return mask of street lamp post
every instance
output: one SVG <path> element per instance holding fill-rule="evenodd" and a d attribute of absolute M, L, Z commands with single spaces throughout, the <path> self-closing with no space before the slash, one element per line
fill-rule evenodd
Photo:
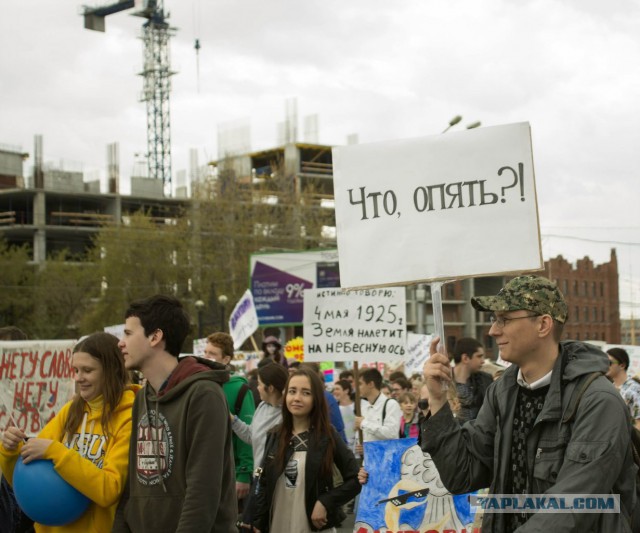
<path fill-rule="evenodd" d="M 225 332 L 226 329 L 225 324 L 225 307 L 228 301 L 228 299 L 226 295 L 222 294 L 218 297 L 218 302 L 220 306 L 221 315 L 220 330 L 221 332 Z"/>
<path fill-rule="evenodd" d="M 458 115 L 454 116 L 449 122 L 448 126 L 444 129 L 442 133 L 446 133 L 449 129 L 457 124 L 462 120 L 462 116 Z"/>
<path fill-rule="evenodd" d="M 201 300 L 197 300 L 194 304 L 196 308 L 197 312 L 197 320 L 198 320 L 197 324 L 198 338 L 202 338 L 203 332 L 203 327 L 202 329 L 203 324 L 202 317 L 203 311 L 205 307 L 205 302 Z"/>

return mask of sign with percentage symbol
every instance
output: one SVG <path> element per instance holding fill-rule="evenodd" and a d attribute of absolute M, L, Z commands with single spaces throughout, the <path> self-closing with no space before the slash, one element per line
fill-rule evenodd
<path fill-rule="evenodd" d="M 303 296 L 306 289 L 317 287 L 340 287 L 337 250 L 320 250 L 310 252 L 258 254 L 251 256 L 251 291 L 260 326 L 301 324 L 303 320 Z"/>

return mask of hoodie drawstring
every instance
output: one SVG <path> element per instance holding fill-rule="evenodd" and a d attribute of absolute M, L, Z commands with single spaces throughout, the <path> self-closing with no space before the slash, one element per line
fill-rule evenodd
<path fill-rule="evenodd" d="M 87 418 L 87 413 L 85 410 L 84 414 L 81 429 L 80 439 L 78 445 L 80 455 L 84 458 L 86 457 L 87 449 L 85 442 L 85 434 Z"/>

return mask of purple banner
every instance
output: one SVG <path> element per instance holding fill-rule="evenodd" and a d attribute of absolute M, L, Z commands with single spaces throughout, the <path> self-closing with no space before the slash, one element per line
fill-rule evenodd
<path fill-rule="evenodd" d="M 304 289 L 313 288 L 313 284 L 305 279 L 300 278 L 257 261 L 254 267 L 251 279 L 251 290 L 260 326 L 271 325 L 298 324 L 303 322 L 303 295 Z"/>

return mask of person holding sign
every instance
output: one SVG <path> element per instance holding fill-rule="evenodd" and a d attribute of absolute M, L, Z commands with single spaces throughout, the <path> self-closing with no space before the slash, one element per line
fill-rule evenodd
<path fill-rule="evenodd" d="M 422 449 L 431 454 L 445 486 L 455 495 L 489 487 L 493 495 L 570 494 L 616 494 L 620 496 L 620 513 L 500 513 L 484 512 L 482 529 L 484 533 L 557 531 L 574 532 L 590 531 L 607 532 L 629 531 L 629 518 L 634 500 L 635 476 L 626 406 L 604 374 L 609 366 L 606 355 L 593 346 L 573 341 L 560 342 L 563 326 L 569 316 L 564 296 L 554 283 L 542 277 L 527 275 L 514 278 L 495 296 L 472 297 L 471 303 L 476 310 L 492 313 L 490 335 L 496 340 L 502 359 L 512 363 L 501 378 L 490 385 L 476 420 L 460 427 L 452 415 L 442 383 L 452 383 L 452 373 L 448 357 L 437 352 L 438 338 L 433 339 L 430 348 L 431 358 L 425 363 L 424 374 L 429 390 L 431 416 L 422 424 Z"/>
<path fill-rule="evenodd" d="M 282 533 L 286 532 L 307 533 L 320 530 L 330 530 L 340 524 L 345 517 L 341 507 L 356 496 L 361 489 L 357 479 L 358 467 L 354 456 L 330 423 L 322 382 L 317 374 L 310 369 L 302 367 L 290 375 L 285 390 L 285 400 L 282 425 L 268 437 L 256 495 L 256 509 L 254 527 L 256 533 Z"/>
<path fill-rule="evenodd" d="M 85 533 L 89 531 L 111 531 L 117 505 L 123 492 L 127 476 L 129 443 L 131 431 L 131 410 L 138 386 L 128 384 L 128 376 L 118 344 L 118 339 L 108 333 L 98 332 L 83 339 L 75 346 L 72 362 L 77 393 L 43 429 L 37 438 L 29 438 L 18 428 L 10 427 L 5 431 L 0 448 L 0 467 L 10 481 L 14 480 L 14 468 L 20 455 L 26 470 L 32 461 L 43 459 L 52 461 L 56 472 L 67 482 L 92 501 L 87 509 L 75 522 L 58 527 L 51 527 L 36 523 L 34 528 L 39 532 Z M 46 494 L 34 493 L 34 497 L 46 498 Z"/>

